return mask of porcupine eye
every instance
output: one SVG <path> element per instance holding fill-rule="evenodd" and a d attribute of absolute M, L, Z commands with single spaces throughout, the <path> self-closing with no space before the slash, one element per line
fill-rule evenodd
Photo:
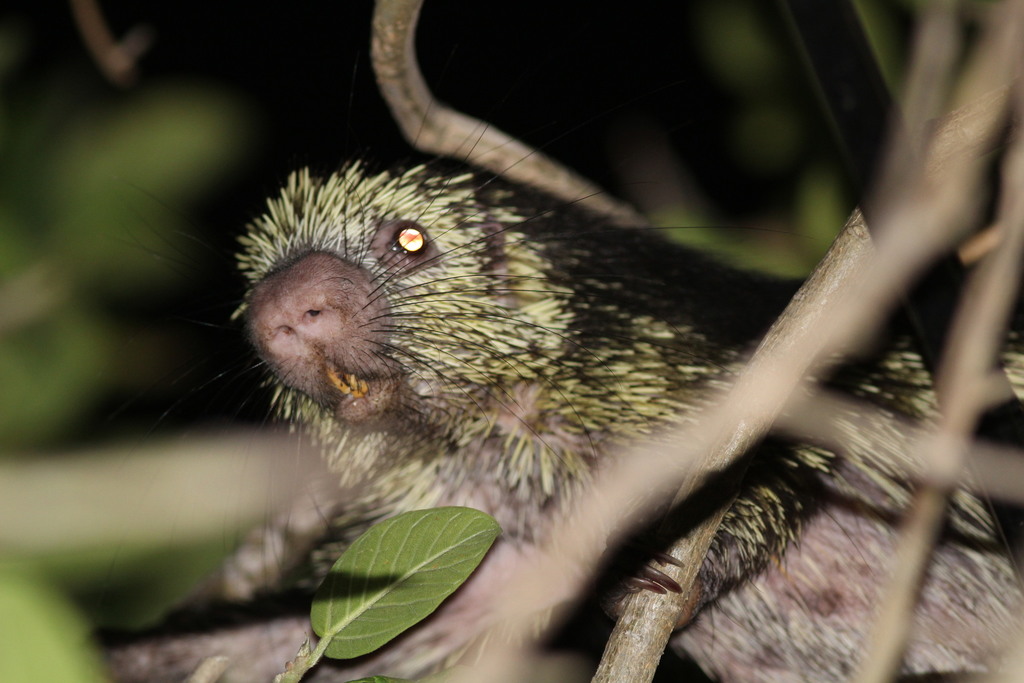
<path fill-rule="evenodd" d="M 411 255 L 421 253 L 427 246 L 427 237 L 425 233 L 417 227 L 401 227 L 395 234 L 392 246 L 392 251 L 403 251 L 407 254 Z"/>
<path fill-rule="evenodd" d="M 377 258 L 386 266 L 399 268 L 404 272 L 430 263 L 437 255 L 437 251 L 425 228 L 411 220 L 389 220 L 381 224 L 372 244 L 372 248 Z"/>

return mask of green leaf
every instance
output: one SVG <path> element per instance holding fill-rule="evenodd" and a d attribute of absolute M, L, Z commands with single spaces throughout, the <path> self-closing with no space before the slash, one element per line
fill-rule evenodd
<path fill-rule="evenodd" d="M 0 681 L 45 681 L 55 683 L 99 683 L 104 680 L 100 658 L 91 645 L 87 627 L 73 607 L 48 585 L 31 576 L 7 569 L 0 569 L 0 641 L 3 655 L 0 659 Z"/>
<path fill-rule="evenodd" d="M 324 654 L 337 659 L 353 658 L 373 651 L 433 612 L 442 601 L 462 584 L 479 564 L 500 532 L 497 522 L 486 514 L 469 508 L 449 507 L 405 513 L 376 525 L 356 540 L 337 561 L 316 593 L 311 613 L 313 630 L 323 639 L 331 639 Z"/>

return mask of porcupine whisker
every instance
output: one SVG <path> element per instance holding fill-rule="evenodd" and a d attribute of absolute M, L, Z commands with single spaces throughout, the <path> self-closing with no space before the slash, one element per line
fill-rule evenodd
<path fill-rule="evenodd" d="M 481 350 L 487 350 L 491 355 L 491 357 L 502 362 L 510 369 L 519 374 L 522 379 L 526 379 L 526 376 L 521 374 L 519 370 L 520 366 L 515 364 L 504 354 L 492 352 L 478 342 L 452 335 L 447 335 L 452 339 L 463 344 L 470 345 Z M 429 345 L 435 350 L 443 352 L 448 356 L 459 363 L 464 365 L 468 363 L 465 359 L 444 350 L 436 340 L 430 340 Z M 402 334 L 406 334 L 415 340 L 423 340 L 423 338 L 414 334 L 424 328 L 417 328 L 405 327 L 400 330 L 393 330 Z M 501 389 L 502 393 L 508 393 L 495 381 L 490 381 L 495 387 Z M 461 348 L 459 344 L 447 343 L 447 345 L 456 348 Z"/>
<path fill-rule="evenodd" d="M 457 384 L 450 379 L 438 373 L 435 373 L 440 385 L 453 392 L 463 394 L 479 411 L 483 412 L 485 406 L 480 403 L 477 397 L 468 389 Z M 455 410 L 445 407 L 440 410 L 447 420 L 457 419 L 458 414 Z M 422 406 L 418 406 L 417 411 L 420 415 L 426 417 L 429 408 Z M 433 412 L 439 410 L 435 405 L 431 405 L 429 410 Z M 490 397 L 490 395 L 484 390 L 485 396 Z"/>
<path fill-rule="evenodd" d="M 370 295 L 371 300 L 366 303 L 364 307 L 371 305 L 376 298 L 382 295 L 385 289 L 390 283 L 404 274 L 405 268 L 401 264 L 397 264 L 377 274 L 372 277 L 372 281 L 376 283 L 376 287 L 372 291 Z M 422 267 L 427 267 L 442 260 L 446 253 L 439 253 L 419 264 Z"/>
<path fill-rule="evenodd" d="M 556 452 L 551 445 L 546 442 L 536 430 L 520 418 L 516 416 L 520 423 L 545 444 L 552 453 Z M 491 391 L 486 391 L 485 395 L 489 398 L 496 401 L 504 409 L 509 410 L 510 404 Z M 514 404 L 519 405 L 518 401 L 506 390 L 496 383 L 493 383 L 495 387 L 501 391 Z M 581 427 L 587 435 L 588 441 L 591 441 L 590 433 L 581 415 L 577 415 Z M 457 387 L 462 391 L 476 403 L 478 409 L 482 412 L 483 408 L 472 396 L 465 387 Z M 444 353 L 465 365 L 469 365 L 468 361 L 450 353 Z M 519 368 L 510 362 L 509 368 L 519 375 Z M 566 398 L 558 386 L 552 383 L 552 387 L 563 397 Z M 464 340 L 467 343 L 478 347 L 477 343 Z M 499 355 L 498 359 L 503 360 L 507 360 Z M 566 400 L 567 404 L 571 405 L 571 401 Z M 514 412 L 510 411 L 511 415 L 516 415 Z M 528 379 L 524 376 L 520 375 L 524 379 Z M 403 353 L 405 349 L 400 349 Z M 442 375 L 442 379 L 447 380 Z"/>
<path fill-rule="evenodd" d="M 439 371 L 435 369 L 429 361 L 422 360 L 413 354 L 402 348 L 398 347 L 389 347 L 395 352 L 409 356 L 412 360 L 428 370 L 441 380 L 444 385 L 453 387 L 463 394 L 471 401 L 482 414 L 485 410 L 485 406 L 479 403 L 474 395 L 465 387 L 461 386 Z M 489 391 L 484 389 L 485 395 L 501 405 L 507 407 L 499 398 Z M 494 383 L 494 386 L 504 392 L 504 389 Z M 382 346 L 390 346 L 383 343 Z"/>
<path fill-rule="evenodd" d="M 706 356 L 696 354 L 672 344 L 659 342 L 655 340 L 645 340 L 650 345 L 690 356 L 692 360 L 704 363 L 723 371 L 729 370 L 730 366 L 721 364 Z M 483 288 L 479 289 L 467 289 L 453 290 L 450 294 L 457 293 L 470 293 L 474 292 L 485 293 L 491 292 L 498 293 L 508 292 L 513 293 L 523 292 L 532 294 L 541 290 L 507 288 L 509 289 L 499 288 L 490 289 Z M 584 351 L 590 352 L 588 347 L 573 339 L 560 334 L 557 330 L 531 322 L 526 324 L 536 326 L 545 331 L 559 336 L 568 343 L 573 344 Z M 636 341 L 636 337 L 620 335 L 605 335 L 609 339 L 617 339 L 625 341 Z M 516 320 L 515 316 L 496 314 L 483 314 L 510 320 Z M 601 296 L 596 293 L 589 297 L 591 301 L 601 302 Z M 670 328 L 678 334 L 682 334 L 681 330 L 672 324 Z M 430 299 L 423 299 L 421 303 L 425 302 L 429 303 Z M 452 299 L 444 299 L 448 302 Z"/>
<path fill-rule="evenodd" d="M 386 342 L 377 342 L 377 346 L 388 349 L 392 352 L 407 357 L 414 362 L 417 366 L 426 370 L 446 383 L 453 381 L 436 368 L 436 363 L 430 359 L 426 359 L 404 347 Z M 461 363 L 465 362 L 456 356 L 452 355 L 448 352 L 445 353 Z M 496 389 L 505 390 L 496 382 L 492 382 Z M 420 339 L 414 334 L 409 334 L 408 336 L 414 340 Z M 438 352 L 444 349 L 437 348 Z"/>
<path fill-rule="evenodd" d="M 485 242 L 494 236 L 492 234 L 454 248 L 446 252 L 439 254 L 433 258 L 438 260 L 456 253 L 463 249 L 468 250 L 472 247 L 479 246 L 479 250 L 471 253 L 478 254 L 490 248 Z M 544 242 L 567 241 L 584 234 L 589 236 L 600 235 L 601 231 L 596 230 L 555 236 L 546 236 L 539 239 L 534 235 L 528 240 L 534 244 Z M 490 277 L 505 278 L 524 278 L 531 277 L 540 280 L 544 279 L 537 276 L 514 276 L 482 273 L 465 276 L 451 276 L 455 277 L 471 277 L 486 278 Z M 611 279 L 620 277 L 609 273 L 595 272 L 589 275 L 596 279 L 606 278 Z M 517 226 L 511 225 L 503 228 L 494 234 L 514 230 Z M 521 243 L 528 238 L 523 238 L 519 240 L 510 240 L 507 246 Z M 609 234 L 616 234 L 614 230 L 609 229 L 602 231 Z M 632 281 L 646 281 L 631 275 Z M 669 230 L 674 228 L 642 228 L 654 230 L 663 229 Z M 410 285 L 410 287 L 417 287 L 421 285 Z"/>
<path fill-rule="evenodd" d="M 183 405 L 187 403 L 211 386 L 218 386 L 223 378 L 236 375 L 238 370 L 230 365 L 220 367 L 214 375 L 209 376 L 197 385 L 190 386 L 168 406 L 161 411 L 147 430 L 147 435 L 153 435 L 157 428 Z M 112 420 L 150 391 L 152 387 L 160 384 L 169 379 L 172 385 L 179 385 L 187 377 L 195 372 L 201 359 L 196 355 L 191 358 L 182 361 L 153 381 L 149 388 L 140 389 L 135 395 L 126 399 L 118 406 L 105 415 L 105 420 Z M 232 358 L 227 362 L 232 363 L 236 362 L 241 363 L 241 359 Z M 247 394 L 244 400 L 249 400 L 252 394 Z"/>
<path fill-rule="evenodd" d="M 594 452 L 594 446 L 591 434 L 582 415 L 578 413 L 573 403 L 554 378 L 545 377 L 541 375 L 540 378 L 549 386 L 554 389 L 570 408 L 575 416 L 578 424 L 583 431 L 590 446 L 590 451 Z M 520 369 L 521 365 L 514 364 L 502 354 L 496 354 L 495 358 L 504 362 L 523 380 L 534 379 L 523 374 Z M 517 415 L 517 419 L 540 441 L 553 452 L 558 452 L 551 445 L 547 443 L 539 433 L 522 418 Z M 466 339 L 459 339 L 463 344 L 489 351 L 482 344 Z M 504 408 L 508 409 L 509 405 L 490 392 L 487 393 L 488 397 L 496 401 Z M 497 387 L 518 406 L 518 402 L 504 389 Z M 545 356 L 541 356 L 545 359 L 560 365 L 560 360 Z M 463 363 L 469 365 L 468 361 L 453 355 L 447 354 Z M 646 421 L 647 418 L 637 413 L 641 417 Z"/>
<path fill-rule="evenodd" d="M 262 373 L 265 369 L 265 363 L 261 361 L 258 363 L 249 363 L 245 367 L 237 368 L 226 368 L 194 389 L 197 392 L 222 381 L 225 377 L 240 377 L 252 373 Z M 253 392 L 247 391 L 241 399 L 235 404 L 239 410 L 245 408 L 248 404 L 254 400 L 255 396 Z M 270 413 L 265 413 L 264 420 L 264 424 L 270 417 Z"/>
<path fill-rule="evenodd" d="M 436 301 L 441 301 L 443 297 L 458 293 L 475 293 L 486 294 L 490 292 L 502 292 L 516 294 L 545 294 L 546 290 L 539 288 L 513 287 L 510 282 L 517 279 L 526 280 L 541 280 L 533 276 L 494 277 L 490 275 L 472 276 L 450 276 L 433 280 L 431 285 L 454 283 L 482 279 L 491 281 L 498 280 L 507 284 L 503 287 L 489 286 L 429 291 L 418 291 L 424 288 L 417 286 L 410 286 L 397 289 L 393 295 L 393 300 L 397 302 L 418 301 L 430 301 L 429 297 L 434 297 Z"/>
<path fill-rule="evenodd" d="M 420 213 L 420 217 L 426 214 L 433 205 L 435 203 L 443 196 L 445 190 L 449 189 L 455 181 L 455 176 L 446 176 L 441 188 L 434 192 L 433 197 L 425 204 Z"/>
<path fill-rule="evenodd" d="M 512 290 L 514 289 L 505 290 L 494 288 L 492 289 L 466 290 L 462 290 L 458 293 L 473 292 L 501 292 L 505 291 L 513 293 L 517 291 L 528 292 L 541 292 L 541 290 Z M 599 272 L 587 273 L 590 278 L 597 280 L 605 279 L 614 280 L 618 280 L 614 274 Z M 476 278 L 483 279 L 494 278 L 495 275 L 490 275 L 486 273 L 480 273 L 471 275 L 453 275 L 451 279 L 466 278 Z M 500 275 L 506 280 L 532 278 L 528 275 Z M 630 283 L 642 283 L 646 281 L 631 274 Z M 601 296 L 598 292 L 590 295 L 593 300 L 599 301 Z M 571 239 L 571 233 L 568 233 L 568 237 L 558 237 L 559 240 L 567 241 Z M 578 292 L 574 296 L 583 297 L 588 295 L 582 293 Z M 694 359 L 701 359 L 695 355 Z M 607 229 L 610 234 L 613 230 Z M 678 333 L 678 328 L 673 327 Z M 663 229 L 661 228 L 649 228 L 652 229 Z M 425 297 L 430 294 L 424 293 Z M 454 290 L 449 293 L 456 293 Z"/>
<path fill-rule="evenodd" d="M 438 320 L 463 318 L 468 319 L 475 317 L 484 320 L 506 321 L 540 330 L 554 334 L 562 341 L 571 345 L 576 345 L 582 350 L 586 351 L 585 347 L 579 346 L 577 341 L 563 334 L 552 328 L 533 321 L 524 320 L 520 317 L 508 313 L 506 307 L 492 306 L 485 310 L 467 310 L 461 313 L 448 313 L 433 317 Z M 396 310 L 390 313 L 391 317 L 398 319 L 407 316 L 412 317 L 417 314 L 403 312 L 403 306 L 413 301 L 421 305 L 431 303 L 431 293 L 424 293 L 396 299 L 394 306 Z M 437 300 L 447 303 L 465 303 L 469 308 L 481 305 L 471 299 L 460 300 L 452 297 L 454 293 L 463 294 L 477 292 L 485 294 L 495 291 L 507 291 L 483 289 L 476 290 L 467 288 L 438 293 Z M 533 291 L 531 290 L 510 290 L 514 291 Z"/>
<path fill-rule="evenodd" d="M 686 230 L 698 230 L 713 229 L 719 231 L 729 230 L 756 233 L 783 234 L 809 240 L 810 238 L 792 230 L 785 230 L 760 226 L 715 225 L 673 226 L 662 226 L 649 225 L 629 228 L 631 231 L 652 232 Z M 588 236 L 613 235 L 620 234 L 616 228 L 602 228 L 573 231 L 569 231 L 556 235 L 532 236 L 509 241 L 507 246 L 514 246 L 526 240 L 537 243 L 567 242 L 584 235 Z M 511 224 L 502 227 L 496 232 L 469 243 L 454 248 L 448 253 L 456 252 L 461 249 L 468 249 L 473 246 L 480 245 L 481 251 L 488 248 L 487 241 L 495 235 L 510 231 L 514 232 L 520 224 Z M 594 277 L 616 277 L 605 273 L 596 273 Z M 487 277 L 487 274 L 479 274 L 478 277 Z"/>
<path fill-rule="evenodd" d="M 440 261 L 445 257 L 461 249 L 469 247 L 473 245 L 482 244 L 486 247 L 486 243 L 495 236 L 510 230 L 515 230 L 517 224 L 511 224 L 471 242 L 439 253 L 427 262 L 435 261 Z M 450 228 L 441 231 L 436 237 L 442 237 L 449 231 L 463 228 L 467 225 L 471 225 L 479 221 L 483 214 L 479 213 L 475 215 L 460 219 L 457 223 Z M 421 211 L 413 220 L 419 222 L 430 207 L 426 206 Z M 439 197 L 441 193 L 437 192 L 434 197 Z M 450 183 L 454 181 L 450 179 L 445 182 Z M 431 228 L 434 226 L 427 226 L 426 227 Z"/>
<path fill-rule="evenodd" d="M 458 276 L 453 276 L 448 278 L 440 278 L 431 283 L 435 286 L 442 283 L 453 288 L 444 290 L 436 289 L 429 291 L 416 291 L 422 288 L 413 287 L 404 289 L 395 293 L 392 298 L 395 306 L 399 304 L 439 302 L 447 301 L 446 297 L 454 295 L 479 294 L 486 295 L 497 292 L 522 295 L 541 295 L 546 294 L 547 290 L 540 288 L 515 287 L 508 283 L 506 278 L 502 278 L 503 286 L 488 284 L 481 286 L 468 286 L 468 283 L 478 278 L 465 278 Z M 494 308 L 509 308 L 498 304 L 485 304 Z M 483 305 L 466 298 L 466 301 L 475 305 Z M 601 301 L 595 294 L 590 300 L 595 301 Z M 465 282 L 466 286 L 454 287 L 461 282 Z"/>
<path fill-rule="evenodd" d="M 492 356 L 503 363 L 523 380 L 527 380 L 531 378 L 521 372 L 523 367 L 521 363 L 516 363 L 501 355 Z M 497 381 L 489 382 L 494 388 L 503 394 L 514 403 L 518 405 L 518 403 L 506 388 L 501 386 Z M 453 359 L 458 360 L 460 364 L 466 364 L 466 360 L 446 351 L 446 355 Z M 462 339 L 462 343 L 468 344 L 474 347 L 479 348 L 481 344 Z M 434 344 L 435 349 L 439 351 L 444 350 Z M 453 348 L 459 348 L 457 344 L 452 344 Z M 489 393 L 491 397 L 497 399 L 494 394 Z"/>
<path fill-rule="evenodd" d="M 461 391 L 466 391 L 464 387 L 459 387 L 459 385 L 439 371 L 427 361 L 418 357 L 417 355 L 402 348 L 393 346 L 381 341 L 378 345 L 391 351 L 391 355 L 382 355 L 386 358 L 406 356 L 408 360 L 400 361 L 404 370 L 411 374 L 418 375 L 425 372 L 433 376 L 440 384 L 457 388 Z M 452 412 L 445 407 L 443 412 L 447 415 Z M 474 398 L 469 394 L 470 399 Z"/>
<path fill-rule="evenodd" d="M 572 345 L 592 357 L 596 364 L 607 366 L 607 361 L 603 360 L 594 352 L 584 344 L 577 340 L 568 337 L 554 330 L 536 323 L 529 322 L 523 324 L 537 327 L 548 333 L 555 335 L 568 344 Z M 490 318 L 520 322 L 513 316 L 485 313 L 467 313 L 463 314 L 467 319 L 482 318 Z M 406 314 L 410 317 L 425 319 L 449 320 L 461 317 L 457 314 L 450 314 L 443 316 L 437 316 Z M 542 358 L 557 367 L 564 367 L 562 359 L 551 355 L 538 352 Z M 710 361 L 702 356 L 695 355 L 691 357 L 723 371 L 727 370 L 727 367 Z M 616 392 L 612 395 L 619 398 L 628 405 L 628 401 Z M 393 313 L 392 317 L 399 318 L 404 317 L 402 313 Z M 399 332 L 403 331 L 401 326 L 395 326 L 394 330 Z M 624 340 L 633 341 L 631 337 L 619 337 Z M 651 344 L 655 346 L 663 346 L 667 348 L 673 348 L 668 345 Z M 638 411 L 638 416 L 643 417 Z"/>
<path fill-rule="evenodd" d="M 594 360 L 601 364 L 605 363 L 587 346 L 572 338 L 559 332 L 553 328 L 529 321 L 523 321 L 511 315 L 485 312 L 469 312 L 462 314 L 449 314 L 434 317 L 439 320 L 456 318 L 461 315 L 468 318 L 475 315 L 484 318 L 510 321 L 533 327 L 554 335 L 568 344 L 572 345 L 591 356 Z M 729 370 L 728 366 L 717 363 L 712 359 L 693 353 L 689 356 L 693 360 L 705 363 L 722 371 Z M 391 317 L 400 318 L 404 316 L 426 318 L 431 317 L 423 314 L 403 314 L 397 311 L 391 313 Z M 652 346 L 679 351 L 677 347 L 668 344 L 651 341 Z M 490 291 L 505 291 L 503 290 L 482 290 L 458 290 L 460 294 L 475 291 L 486 293 Z M 609 338 L 621 339 L 625 341 L 634 341 L 633 337 L 619 336 L 610 336 Z M 447 293 L 441 292 L 439 298 L 447 302 L 453 302 L 451 297 L 443 297 Z M 419 299 L 419 303 L 430 303 L 430 299 Z M 396 309 L 401 300 L 395 302 Z M 535 290 L 522 290 L 530 293 Z M 558 359 L 547 358 L 553 362 Z M 417 298 L 413 294 L 409 299 Z M 466 303 L 474 303 L 468 299 Z M 424 293 L 424 297 L 430 294 Z"/>

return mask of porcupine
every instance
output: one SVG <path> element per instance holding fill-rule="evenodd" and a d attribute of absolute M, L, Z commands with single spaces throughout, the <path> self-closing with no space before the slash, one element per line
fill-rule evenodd
<path fill-rule="evenodd" d="M 299 170 L 242 238 L 240 265 L 250 285 L 242 309 L 250 339 L 273 376 L 275 411 L 315 436 L 348 498 L 332 513 L 335 529 L 306 564 L 325 568 L 356 529 L 405 509 L 464 504 L 493 514 L 504 533 L 476 575 L 428 621 L 344 676 L 378 673 L 418 676 L 459 650 L 488 620 L 473 604 L 482 592 L 496 590 L 508 570 L 544 541 L 546 531 L 618 448 L 651 435 L 704 406 L 710 389 L 724 382 L 792 295 L 797 283 L 731 268 L 695 251 L 668 243 L 654 230 L 616 228 L 586 210 L 468 169 L 433 164 L 374 174 L 357 162 L 326 178 Z M 842 454 L 770 440 L 760 447 L 700 571 L 700 615 L 674 641 L 713 677 L 730 681 L 845 680 L 862 651 L 875 600 L 895 545 L 894 526 L 911 490 L 890 458 L 853 445 Z M 904 674 L 982 670 L 999 636 L 1009 630 L 1020 596 L 1012 568 L 994 534 L 993 523 L 980 501 L 960 491 L 923 590 L 914 639 L 904 660 Z M 895 412 L 923 418 L 934 410 L 926 372 L 906 338 L 897 337 L 874 364 L 845 370 L 834 382 Z M 283 663 L 300 638 L 283 649 Z"/>

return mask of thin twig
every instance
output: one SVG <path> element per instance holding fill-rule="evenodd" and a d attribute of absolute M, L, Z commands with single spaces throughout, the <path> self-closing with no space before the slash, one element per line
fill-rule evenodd
<path fill-rule="evenodd" d="M 487 123 L 459 112 L 436 100 L 426 84 L 418 65 L 415 52 L 415 31 L 423 0 L 377 0 L 373 19 L 372 60 L 379 87 L 405 137 L 415 148 L 425 153 L 455 158 L 494 172 L 503 177 L 535 187 L 567 202 L 576 202 L 606 216 L 614 222 L 626 226 L 646 225 L 648 221 L 627 204 L 613 198 L 600 188 L 556 161 Z"/>
<path fill-rule="evenodd" d="M 918 491 L 900 537 L 893 576 L 880 604 L 885 606 L 873 629 L 871 645 L 857 680 L 863 683 L 890 680 L 898 672 L 913 623 L 914 603 L 928 565 L 931 550 L 940 532 L 948 497 L 956 487 L 964 464 L 965 450 L 948 445 L 965 440 L 975 430 L 981 415 L 992 406 L 992 391 L 999 351 L 1020 287 L 1020 260 L 1024 245 L 1024 203 L 1018 191 L 1024 178 L 1024 150 L 1018 140 L 1013 144 L 1004 161 L 1002 199 L 997 221 L 1002 233 L 1000 248 L 992 251 L 971 278 L 958 311 L 936 383 L 941 415 L 937 430 L 948 439 L 920 451 L 930 477 Z M 1007 4 L 996 28 L 1003 40 L 994 39 L 1019 60 L 1022 56 L 1016 41 L 1008 41 L 1007 36 L 1019 36 L 1024 24 L 1024 4 Z M 1017 60 L 996 54 L 994 67 Z"/>
<path fill-rule="evenodd" d="M 230 434 L 217 434 L 118 450 L 28 459 L 6 458 L 0 467 L 0 544 L 10 556 L 31 556 L 60 548 L 69 553 L 78 548 L 120 547 L 126 544 L 150 542 L 154 537 L 172 537 L 181 543 L 191 538 L 210 538 L 232 525 L 242 528 L 288 508 L 321 466 L 315 458 L 295 459 L 281 458 L 281 453 L 296 449 L 297 441 L 287 435 L 241 432 Z M 190 494 L 183 506 L 182 490 Z M 60 500 L 63 506 L 54 506 L 51 500 Z M 76 510 L 76 515 L 65 514 L 68 509 Z M 38 496 L 44 490 L 51 498 Z"/>
<path fill-rule="evenodd" d="M 226 671 L 230 663 L 230 658 L 223 656 L 212 656 L 204 659 L 197 669 L 191 674 L 185 683 L 217 683 Z"/>
<path fill-rule="evenodd" d="M 80 34 L 87 49 L 102 73 L 112 84 L 124 88 L 134 85 L 138 77 L 137 60 L 147 50 L 151 41 L 149 32 L 139 28 L 134 29 L 128 33 L 123 41 L 119 42 L 115 39 L 107 24 L 97 0 L 70 0 L 70 7 Z"/>
<path fill-rule="evenodd" d="M 860 450 L 872 452 L 876 458 L 888 460 L 906 480 L 930 485 L 937 473 L 927 469 L 919 455 L 935 448 L 953 449 L 969 453 L 971 460 L 970 477 L 957 484 L 977 495 L 1024 505 L 1024 489 L 1019 485 L 1024 479 L 1024 454 L 1021 450 L 978 440 L 967 439 L 927 429 L 919 423 L 868 402 L 824 388 L 818 388 L 813 394 L 793 400 L 775 423 L 774 429 L 797 440 L 815 444 L 826 449 L 841 450 L 855 443 Z M 935 483 L 944 487 L 945 481 Z"/>
<path fill-rule="evenodd" d="M 799 347 L 806 347 L 813 334 L 835 310 L 843 310 L 842 300 L 853 280 L 866 271 L 873 252 L 860 214 L 856 214 L 782 316 L 770 330 L 726 399 L 738 419 L 713 433 L 722 435 L 699 464 L 688 468 L 688 475 L 676 493 L 676 504 L 691 497 L 706 482 L 707 474 L 735 471 L 734 484 L 742 474 L 734 466 L 753 445 L 765 435 L 788 398 L 812 366 L 800 363 Z M 661 595 L 649 592 L 640 592 L 631 597 L 610 638 L 594 681 L 602 683 L 650 681 L 653 676 L 653 668 L 648 671 L 646 662 L 657 662 L 673 630 L 692 616 L 684 612 L 693 602 L 699 589 L 695 584 L 697 572 L 731 500 L 731 495 L 719 508 L 673 544 L 668 553 L 680 560 L 680 565 L 661 568 L 684 588 L 683 593 Z M 772 386 L 779 399 L 767 398 L 764 386 Z M 807 360 L 819 358 L 813 353 L 802 357 Z M 793 360 L 802 366 L 793 372 Z"/>

